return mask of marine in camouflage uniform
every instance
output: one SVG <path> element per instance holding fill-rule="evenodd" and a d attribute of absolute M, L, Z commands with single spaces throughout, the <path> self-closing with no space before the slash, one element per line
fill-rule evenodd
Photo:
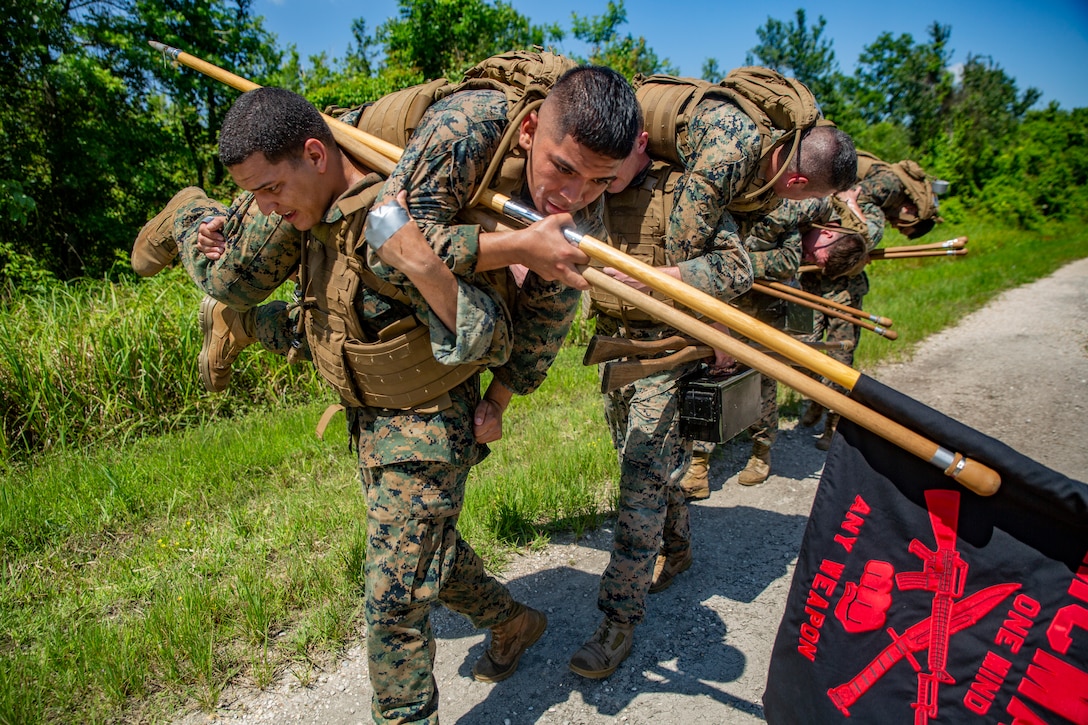
<path fill-rule="evenodd" d="M 429 621 L 429 608 L 438 601 L 492 632 L 491 645 L 473 668 L 477 679 L 495 682 L 512 674 L 523 651 L 542 634 L 546 621 L 542 614 L 515 602 L 505 587 L 484 571 L 482 562 L 455 529 L 469 469 L 488 454 L 474 417 L 499 418 L 509 396 L 482 403 L 478 375 L 449 390 L 443 404 L 410 410 L 355 406 L 347 411 L 368 505 L 368 554 L 366 566 L 366 605 L 368 661 L 374 692 L 372 712 L 376 723 L 437 723 L 438 696 L 432 671 L 435 644 Z M 478 283 L 496 275 L 480 268 L 483 237 L 478 226 L 453 224 L 453 214 L 463 208 L 507 123 L 505 95 L 490 90 L 457 93 L 432 107 L 393 174 L 387 202 L 406 181 L 412 185 L 408 203 L 448 268 Z M 580 293 L 529 272 L 516 292 L 506 292 L 489 325 L 458 318 L 453 349 L 483 353 L 478 359 L 490 364 L 500 388 L 526 394 L 539 385 L 563 340 Z M 299 250 L 291 247 L 288 224 L 267 235 L 259 217 L 242 255 L 226 251 L 215 263 L 193 257 L 185 264 L 200 285 L 233 304 L 250 305 L 283 281 Z M 567 176 L 586 182 L 586 169 L 593 170 L 596 188 L 584 196 L 599 197 L 633 140 L 641 121 L 633 95 L 623 78 L 607 70 L 622 111 L 618 125 L 626 121 L 622 138 L 611 137 L 611 157 L 575 143 L 578 160 Z M 337 234 L 371 206 L 354 200 L 365 191 L 376 189 L 380 179 L 371 174 L 346 193 L 308 234 L 318 239 Z M 352 306 L 368 336 L 415 310 L 362 286 Z M 588 260 L 570 248 L 557 225 L 520 234 L 521 252 L 529 241 L 540 247 L 545 241 L 579 264 Z M 421 299 L 403 274 L 370 258 L 369 265 L 380 277 L 408 293 L 414 303 Z M 580 204 L 573 215 L 590 233 L 603 230 L 599 206 Z M 276 239 L 277 263 L 261 258 L 269 239 Z M 495 333 L 517 324 L 517 338 Z M 493 303 L 497 295 L 485 292 L 481 299 Z M 193 251 L 183 241 L 183 257 Z"/>
<path fill-rule="evenodd" d="M 663 590 L 692 563 L 689 519 L 685 495 L 678 482 L 688 463 L 691 443 L 679 433 L 678 396 L 680 381 L 698 366 L 692 363 L 646 377 L 607 395 L 604 411 L 620 461 L 620 497 L 612 554 L 599 586 L 598 609 L 605 615 L 595 634 L 571 657 L 570 668 L 584 677 L 599 678 L 610 676 L 630 651 L 634 628 L 644 619 L 646 594 Z M 646 134 L 628 161 L 621 179 L 630 182 L 607 199 L 610 242 L 622 250 L 664 246 L 664 265 L 653 259 L 661 271 L 725 302 L 750 289 L 753 272 L 735 216 L 728 210 L 761 172 L 761 137 L 756 124 L 733 104 L 717 98 L 703 98 L 688 123 L 686 138 L 677 141 L 677 156 L 684 160 L 683 168 L 673 169 L 651 160 L 645 150 Z M 597 334 L 645 340 L 659 339 L 676 334 L 676 330 L 653 320 L 640 319 L 629 309 L 609 307 L 597 293 Z M 794 193 L 809 195 L 827 194 L 813 184 L 808 190 L 796 189 Z M 647 221 L 663 203 L 666 210 L 660 223 Z M 637 222 L 621 225 L 620 218 Z"/>
<path fill-rule="evenodd" d="M 916 219 L 899 219 L 903 210 L 915 206 L 904 183 L 887 163 L 879 162 L 871 165 L 863 178 L 858 180 L 858 204 L 866 222 L 869 250 L 880 246 L 887 223 L 899 227 L 911 238 L 924 235 L 930 226 L 918 226 Z M 807 292 L 818 295 L 830 301 L 863 310 L 863 301 L 871 286 L 863 268 L 858 274 L 831 278 L 819 272 L 807 272 L 801 275 L 802 288 Z M 848 366 L 852 366 L 856 348 L 861 336 L 861 328 L 842 319 L 815 312 L 813 333 L 802 338 L 806 342 L 826 342 L 837 346 L 827 353 L 834 359 Z M 823 450 L 828 450 L 839 416 L 829 411 L 821 436 L 815 444 Z M 814 401 L 809 401 L 801 420 L 803 425 L 812 426 L 818 423 L 826 409 Z M 841 393 L 848 393 L 842 386 L 822 377 L 820 381 Z M 836 345 L 848 342 L 847 349 L 841 349 Z"/>
<path fill-rule="evenodd" d="M 679 384 L 700 364 L 690 363 L 640 379 L 606 395 L 605 414 L 620 461 L 620 498 L 612 553 L 599 585 L 598 608 L 605 616 L 603 627 L 629 632 L 644 619 L 646 593 L 665 589 L 674 575 L 691 564 L 689 515 L 683 492 L 675 482 L 688 464 L 691 444 L 679 434 Z M 688 162 L 676 180 L 662 232 L 667 265 L 675 267 L 680 280 L 725 302 L 751 288 L 751 264 L 741 244 L 737 222 L 725 206 L 750 183 L 759 157 L 760 135 L 754 123 L 733 105 L 717 99 L 703 99 L 691 122 L 687 148 L 678 149 Z M 654 321 L 636 321 L 630 314 L 610 315 L 597 312 L 597 334 L 647 340 L 677 335 L 673 328 Z M 651 167 L 645 155 L 646 164 L 624 190 L 608 197 L 610 234 L 615 234 L 612 218 L 622 214 L 636 219 L 647 212 L 636 205 L 659 202 L 639 192 Z M 593 656 L 584 646 L 571 660 L 571 669 L 587 677 L 608 676 L 623 658 Z M 667 578 L 654 570 L 660 554 L 662 563 L 673 562 Z M 641 241 L 614 239 L 620 245 Z M 670 172 L 655 165 L 655 174 Z"/>
<path fill-rule="evenodd" d="M 487 451 L 471 438 L 473 406 L 465 406 L 459 427 L 446 426 L 450 451 L 420 451 L 416 430 L 379 415 L 357 421 L 361 461 L 372 471 L 367 487 L 370 513 L 366 611 L 372 675 L 377 670 L 375 714 L 388 720 L 414 696 L 428 692 L 425 680 L 431 677 L 429 648 L 434 643 L 427 622 L 430 603 L 437 600 L 466 615 L 478 627 L 494 627 L 518 615 L 518 607 L 504 587 L 483 574 L 479 558 L 457 534 L 455 527 L 469 470 Z M 435 250 L 457 274 L 471 274 L 492 259 L 479 226 L 457 223 L 454 217 L 472 196 L 508 122 L 505 96 L 498 91 L 461 91 L 433 105 L 417 130 L 377 202 L 384 203 L 406 188 L 410 210 Z M 616 101 L 625 135 L 609 158 L 581 144 L 560 146 L 559 159 L 581 154 L 593 157 L 589 168 L 610 167 L 599 179 L 586 179 L 582 168 L 561 168 L 563 190 L 546 189 L 548 170 L 555 163 L 544 121 L 533 114 L 534 133 L 528 154 L 527 169 L 511 193 L 548 214 L 557 203 L 568 204 L 577 228 L 591 235 L 603 234 L 601 195 L 633 140 L 641 119 L 632 94 L 620 75 L 610 74 L 631 95 L 617 98 L 597 97 L 595 103 Z M 515 394 L 530 394 L 543 380 L 573 320 L 581 291 L 530 272 L 521 284 L 510 317 L 512 337 L 508 362 L 494 368 L 493 386 Z M 400 283 L 400 272 L 378 265 L 374 269 L 387 280 Z M 401 472 L 399 462 L 412 457 L 409 470 Z M 397 478 L 387 478 L 389 469 L 397 472 Z M 566 243 L 558 232 L 555 241 Z"/>
<path fill-rule="evenodd" d="M 757 217 L 748 224 L 744 244 L 752 263 L 754 278 L 788 283 L 796 277 L 802 255 L 802 233 L 814 223 L 830 222 L 832 211 L 829 199 L 825 197 L 811 200 L 786 200 L 773 210 Z M 747 485 L 762 483 L 769 476 L 771 467 L 770 453 L 778 431 L 777 381 L 765 375 L 760 378 L 760 416 L 747 431 L 752 440 L 752 451 L 749 461 L 738 476 L 738 484 Z M 752 291 L 734 300 L 734 304 L 739 310 L 779 329 L 783 329 L 784 301 Z M 703 443 L 704 450 L 712 450 L 712 444 Z"/>

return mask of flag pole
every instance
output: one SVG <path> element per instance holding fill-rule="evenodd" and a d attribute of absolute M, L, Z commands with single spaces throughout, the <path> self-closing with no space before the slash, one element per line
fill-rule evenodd
<path fill-rule="evenodd" d="M 752 288 L 755 292 L 787 301 L 819 312 L 827 316 L 834 317 L 875 333 L 890 340 L 895 340 L 899 337 L 897 331 L 888 329 L 884 326 L 876 324 L 855 314 L 854 308 L 847 307 L 851 312 L 841 310 L 845 305 L 835 307 L 792 293 L 792 289 L 785 285 L 780 286 L 790 291 L 784 291 L 780 288 L 754 281 Z"/>
<path fill-rule="evenodd" d="M 827 407 L 938 467 L 980 495 L 992 495 L 1000 485 L 1000 475 L 985 465 L 949 451 L 782 363 L 761 354 L 721 332 L 592 268 L 582 271 L 587 280 L 620 298 L 640 299 L 639 306 L 652 315 L 725 352 L 759 370 L 819 402 L 830 393 L 837 397 Z M 678 302 L 723 324 L 736 332 L 848 389 L 852 389 L 861 375 L 858 371 L 810 348 L 805 344 L 658 270 L 592 237 L 567 228 L 563 235 L 592 259 L 620 271 Z M 325 116 L 338 144 L 373 170 L 388 176 L 401 156 L 402 149 L 363 131 Z M 150 41 L 151 46 L 169 58 L 243 91 L 257 89 L 258 85 L 189 54 L 156 41 Z M 519 222 L 532 223 L 543 218 L 538 212 L 492 190 L 488 190 L 480 196 L 482 206 Z M 786 382 L 792 377 L 797 384 Z"/>

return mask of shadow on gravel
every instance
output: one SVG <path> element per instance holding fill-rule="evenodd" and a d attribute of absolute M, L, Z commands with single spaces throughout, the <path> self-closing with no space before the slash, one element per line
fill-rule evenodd
<path fill-rule="evenodd" d="M 744 652 L 726 643 L 731 603 L 749 604 L 776 579 L 786 575 L 799 546 L 806 520 L 804 516 L 786 515 L 745 506 L 724 508 L 692 506 L 692 520 L 695 563 L 689 571 L 678 576 L 671 588 L 649 597 L 646 620 L 636 629 L 633 653 L 609 679 L 592 681 L 571 673 L 567 666 L 569 658 L 595 629 L 601 615 L 595 607 L 599 576 L 609 552 L 586 546 L 583 560 L 509 581 L 514 596 L 546 612 L 550 625 L 540 641 L 525 653 L 515 677 L 492 686 L 485 698 L 457 720 L 461 723 L 534 723 L 554 706 L 579 700 L 587 711 L 603 716 L 617 715 L 638 696 L 671 693 L 708 699 L 762 720 L 762 705 L 727 693 L 723 686 L 740 678 L 749 660 Z M 478 635 L 465 619 L 440 609 L 434 613 L 436 633 L 444 640 Z M 470 679 L 472 665 L 484 650 L 484 639 L 470 647 L 457 675 Z M 611 538 L 591 537 L 600 545 Z"/>
<path fill-rule="evenodd" d="M 799 425 L 780 429 L 771 451 L 772 475 L 797 480 L 818 477 L 826 459 L 826 452 L 815 449 L 815 442 L 823 431 L 823 423 L 811 428 L 804 428 Z M 751 453 L 751 439 L 742 434 L 725 444 L 719 445 L 712 456 L 710 482 L 712 491 L 728 487 L 728 481 L 745 467 Z"/>

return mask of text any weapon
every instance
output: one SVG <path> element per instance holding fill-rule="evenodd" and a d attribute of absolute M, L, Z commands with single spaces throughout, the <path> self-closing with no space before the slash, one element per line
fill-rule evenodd
<path fill-rule="evenodd" d="M 941 446 L 799 372 L 756 351 L 728 335 L 614 279 L 590 267 L 583 272 L 586 280 L 682 331 L 793 388 L 936 467 L 980 495 L 992 495 L 1000 487 L 1000 477 L 993 469 Z M 568 228 L 563 235 L 591 258 L 608 267 L 612 267 L 775 352 L 851 390 L 860 378 L 859 372 L 809 348 L 805 344 L 652 267 L 633 258 L 603 242 Z M 326 116 L 337 144 L 373 170 L 389 176 L 402 152 L 399 147 Z M 182 51 L 151 40 L 152 47 L 172 59 L 243 91 L 253 90 L 259 86 Z M 543 218 L 539 213 L 490 190 L 481 196 L 481 204 L 494 212 L 523 223 L 533 223 Z M 478 223 L 497 222 L 481 210 L 469 209 Z"/>

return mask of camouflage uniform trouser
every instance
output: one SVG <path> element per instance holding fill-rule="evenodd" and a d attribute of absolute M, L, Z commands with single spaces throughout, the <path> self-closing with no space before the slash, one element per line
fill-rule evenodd
<path fill-rule="evenodd" d="M 689 363 L 639 380 L 607 395 L 605 402 L 605 414 L 620 463 L 620 500 L 612 554 L 599 586 L 598 607 L 610 620 L 637 625 L 645 617 L 645 602 L 658 552 L 676 553 L 690 547 L 690 522 L 687 504 L 678 480 L 690 461 L 690 443 L 679 433 L 679 381 L 699 363 Z M 598 318 L 598 332 L 602 329 L 602 318 Z"/>
<path fill-rule="evenodd" d="M 206 294 L 238 311 L 245 311 L 255 307 L 255 335 L 266 350 L 283 355 L 299 344 L 295 336 L 297 309 L 280 301 L 259 305 L 277 288 L 287 280 L 297 266 L 301 251 L 301 234 L 275 216 L 271 217 L 261 214 L 251 194 L 245 193 L 236 198 L 229 208 L 207 197 L 196 200 L 179 209 L 174 219 L 174 238 L 177 243 L 182 264 L 193 280 Z M 226 241 L 225 253 L 217 260 L 210 260 L 197 249 L 198 227 L 206 216 L 227 216 L 223 231 Z"/>
<path fill-rule="evenodd" d="M 772 446 L 777 437 L 778 429 L 777 383 L 774 378 L 761 374 L 760 397 L 760 417 L 747 430 L 754 444 L 761 444 L 768 447 Z"/>
<path fill-rule="evenodd" d="M 476 628 L 490 628 L 509 619 L 516 611 L 516 603 L 505 587 L 485 572 L 482 560 L 461 537 L 456 526 L 470 466 L 432 461 L 413 461 L 361 470 L 368 506 L 365 610 L 369 675 L 373 690 L 372 711 L 374 721 L 381 724 L 438 723 L 438 692 L 432 669 L 436 645 L 429 618 L 431 607 L 438 602 L 468 618 Z"/>
<path fill-rule="evenodd" d="M 824 341 L 831 343 L 850 341 L 856 347 L 860 340 L 861 327 L 837 318 L 814 312 L 814 332 L 799 339 L 808 343 Z M 818 294 L 831 301 L 861 309 L 864 297 L 869 288 L 867 277 L 864 273 L 844 280 L 835 280 L 835 284 L 820 288 L 805 285 L 806 291 Z M 853 366 L 854 349 L 850 350 L 829 350 L 830 357 L 848 366 Z M 849 392 L 846 388 L 821 377 L 821 382 L 844 394 Z"/>

